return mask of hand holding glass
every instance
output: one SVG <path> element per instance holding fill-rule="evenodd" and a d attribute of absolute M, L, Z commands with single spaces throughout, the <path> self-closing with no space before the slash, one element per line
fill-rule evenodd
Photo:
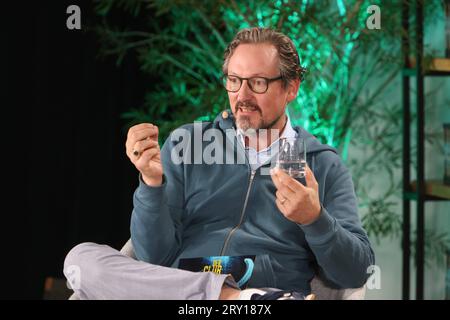
<path fill-rule="evenodd" d="M 285 172 L 290 176 L 294 178 L 301 178 L 305 177 L 306 165 L 306 144 L 303 138 L 297 138 L 291 137 L 293 138 L 280 138 L 279 143 L 279 149 L 276 166 Z"/>

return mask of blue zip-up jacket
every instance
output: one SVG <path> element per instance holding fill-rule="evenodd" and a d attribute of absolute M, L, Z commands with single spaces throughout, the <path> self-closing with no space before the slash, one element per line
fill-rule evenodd
<path fill-rule="evenodd" d="M 187 143 L 191 148 L 191 161 L 212 144 L 224 151 L 222 156 L 244 159 L 242 164 L 198 164 L 174 163 L 171 159 L 171 154 L 181 140 L 168 138 L 160 151 L 164 173 L 163 184 L 159 187 L 148 187 L 140 178 L 140 183 L 134 195 L 134 208 L 131 220 L 131 237 L 136 256 L 140 260 L 155 264 L 178 267 L 179 258 L 188 258 L 223 255 L 256 255 L 255 266 L 248 287 L 272 287 L 286 290 L 295 289 L 306 293 L 310 292 L 310 281 L 317 274 L 330 285 L 339 288 L 360 288 L 368 278 L 367 268 L 374 263 L 374 254 L 358 216 L 357 203 L 351 176 L 334 149 L 321 143 L 304 129 L 295 127 L 299 136 L 306 139 L 307 149 L 307 160 L 319 185 L 319 195 L 322 208 L 319 218 L 308 225 L 299 225 L 285 218 L 276 206 L 275 199 L 276 188 L 269 175 L 261 175 L 261 168 L 252 172 L 245 155 L 245 150 L 237 140 L 233 117 L 230 112 L 228 117 L 218 116 L 215 121 L 201 123 L 202 132 L 214 128 L 221 138 L 209 138 L 200 146 L 194 147 L 194 125 L 190 124 L 180 127 L 192 137 Z"/>

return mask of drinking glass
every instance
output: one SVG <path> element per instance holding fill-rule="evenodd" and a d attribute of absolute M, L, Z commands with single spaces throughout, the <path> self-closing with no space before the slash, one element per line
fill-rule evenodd
<path fill-rule="evenodd" d="M 279 143 L 279 150 L 277 159 L 276 166 L 287 173 L 289 175 L 294 178 L 301 178 L 305 177 L 306 163 L 306 144 L 304 139 L 295 137 L 286 137 L 284 138 L 280 138 Z"/>

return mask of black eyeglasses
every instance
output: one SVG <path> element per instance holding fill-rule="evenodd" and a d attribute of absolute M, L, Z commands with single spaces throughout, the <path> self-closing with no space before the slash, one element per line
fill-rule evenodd
<path fill-rule="evenodd" d="M 234 75 L 223 75 L 223 84 L 226 90 L 230 92 L 235 92 L 239 91 L 242 85 L 243 80 L 247 80 L 247 84 L 252 91 L 259 94 L 265 93 L 268 89 L 269 84 L 274 81 L 282 79 L 282 75 L 275 78 L 256 77 L 244 78 L 239 77 Z"/>

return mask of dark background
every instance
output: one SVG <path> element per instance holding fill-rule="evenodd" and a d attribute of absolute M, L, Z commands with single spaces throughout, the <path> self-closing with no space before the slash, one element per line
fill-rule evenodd
<path fill-rule="evenodd" d="M 95 34 L 86 28 L 101 20 L 94 14 L 92 1 L 59 1 L 10 2 L 0 5 L 1 39 L 0 67 L 3 150 L 2 155 L 2 243 L 3 251 L 1 262 L 4 278 L 0 282 L 0 297 L 10 299 L 42 299 L 45 277 L 62 278 L 62 265 L 66 253 L 77 243 L 88 241 L 103 243 L 119 248 L 129 237 L 129 223 L 132 207 L 132 195 L 137 183 L 137 172 L 125 154 L 126 122 L 119 117 L 125 110 L 142 105 L 145 90 L 152 87 L 152 79 L 141 75 L 134 56 L 127 56 L 119 68 L 113 58 L 102 58 L 98 56 L 99 42 Z M 66 25 L 66 7 L 75 3 L 81 7 L 82 30 L 67 30 Z M 128 17 L 118 16 L 119 22 L 126 25 Z"/>

